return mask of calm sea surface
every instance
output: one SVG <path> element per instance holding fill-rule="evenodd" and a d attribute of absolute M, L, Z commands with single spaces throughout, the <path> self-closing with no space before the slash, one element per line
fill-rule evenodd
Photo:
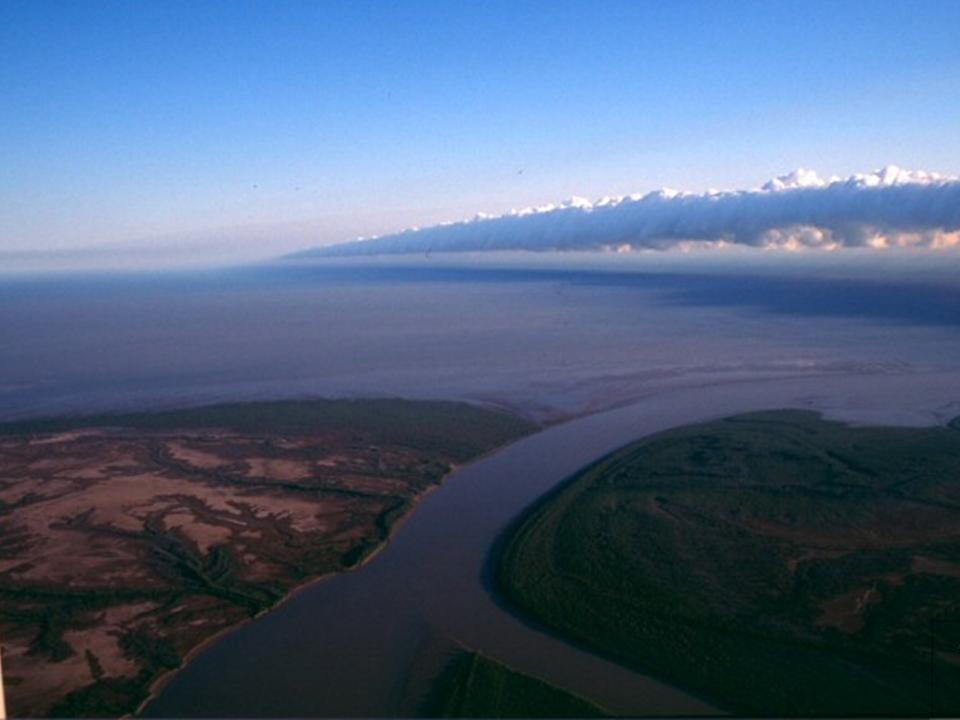
<path fill-rule="evenodd" d="M 662 388 L 796 373 L 881 372 L 960 366 L 960 285 L 908 277 L 881 281 L 684 272 L 590 272 L 585 270 L 433 267 L 354 266 L 276 266 L 232 271 L 0 280 L 0 418 L 249 399 L 319 395 L 392 395 L 473 399 L 507 405 L 541 418 L 598 410 Z"/>

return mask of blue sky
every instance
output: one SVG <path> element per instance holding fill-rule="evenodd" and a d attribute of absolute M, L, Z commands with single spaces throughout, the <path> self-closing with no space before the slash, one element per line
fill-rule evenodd
<path fill-rule="evenodd" d="M 5 0 L 0 6 L 0 84 L 5 110 L 0 116 L 0 254 L 118 245 L 155 251 L 208 245 L 216 255 L 275 252 L 569 197 L 627 193 L 667 186 L 689 189 L 752 187 L 799 166 L 842 175 L 890 164 L 954 174 L 960 171 L 956 118 L 960 117 L 960 2 L 647 3 L 431 2 L 53 2 Z"/>

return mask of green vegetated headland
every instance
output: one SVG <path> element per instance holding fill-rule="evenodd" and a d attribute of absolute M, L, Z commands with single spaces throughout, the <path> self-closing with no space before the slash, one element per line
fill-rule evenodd
<path fill-rule="evenodd" d="M 493 660 L 476 653 L 465 651 L 455 658 L 440 679 L 438 688 L 427 714 L 436 717 L 481 718 L 571 718 L 604 717 L 608 714 L 588 701 L 553 686 L 540 680 L 515 671 Z"/>
<path fill-rule="evenodd" d="M 88 428 L 109 427 L 146 430 L 221 428 L 239 432 L 301 435 L 329 432 L 348 432 L 365 436 L 373 443 L 411 447 L 423 451 L 439 452 L 462 462 L 536 430 L 535 423 L 511 413 L 455 401 L 421 401 L 398 399 L 309 399 L 299 400 L 229 403 L 172 410 L 54 417 L 0 423 L 0 435 L 39 435 Z"/>
<path fill-rule="evenodd" d="M 509 601 L 562 634 L 613 659 L 655 675 L 736 713 L 771 716 L 897 716 L 960 715 L 960 433 L 957 426 L 928 428 L 853 427 L 798 410 L 750 414 L 681 428 L 644 439 L 590 466 L 529 512 L 507 543 L 499 567 L 499 584 Z"/>

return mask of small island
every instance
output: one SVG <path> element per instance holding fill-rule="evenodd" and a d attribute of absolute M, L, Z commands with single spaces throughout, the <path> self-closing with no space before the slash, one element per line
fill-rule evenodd
<path fill-rule="evenodd" d="M 500 560 L 498 584 L 515 607 L 574 642 L 685 689 L 739 716 L 955 716 L 960 714 L 960 430 L 960 423 L 930 428 L 854 427 L 807 412 L 782 411 L 749 414 L 680 428 L 648 437 L 591 465 L 533 508 L 512 531 Z"/>
<path fill-rule="evenodd" d="M 8 707 L 13 717 L 68 716 L 118 716 L 135 712 L 158 684 L 208 641 L 274 607 L 298 587 L 324 575 L 356 567 L 378 549 L 424 493 L 437 485 L 452 468 L 538 429 L 535 424 L 507 412 L 460 403 L 392 400 L 312 400 L 232 404 L 163 412 L 48 419 L 0 424 L 0 613 Z"/>

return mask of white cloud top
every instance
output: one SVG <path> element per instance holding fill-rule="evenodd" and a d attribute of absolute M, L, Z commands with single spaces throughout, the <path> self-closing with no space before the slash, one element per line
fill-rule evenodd
<path fill-rule="evenodd" d="M 695 244 L 728 244 L 789 249 L 816 248 L 916 246 L 938 248 L 960 246 L 960 178 L 919 171 L 908 171 L 893 166 L 871 173 L 822 180 L 815 172 L 802 169 L 774 179 L 755 190 L 715 191 L 698 194 L 665 189 L 641 195 L 603 198 L 594 202 L 577 197 L 560 204 L 515 210 L 496 218 L 480 214 L 471 220 L 403 231 L 399 233 L 321 248 L 307 253 L 328 256 L 521 250 L 617 250 L 667 249 Z"/>

